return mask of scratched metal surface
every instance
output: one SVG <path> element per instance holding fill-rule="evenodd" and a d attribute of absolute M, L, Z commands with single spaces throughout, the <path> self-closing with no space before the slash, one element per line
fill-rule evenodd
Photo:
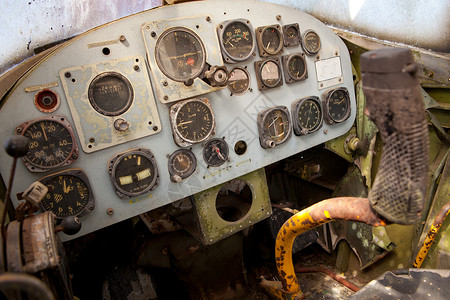
<path fill-rule="evenodd" d="M 82 218 L 83 227 L 77 235 L 69 237 L 62 234 L 62 240 L 69 240 L 207 189 L 258 169 L 344 134 L 350 129 L 355 117 L 356 107 L 350 58 L 344 43 L 325 25 L 313 17 L 294 9 L 273 4 L 250 1 L 199 1 L 159 8 L 116 21 L 81 35 L 44 60 L 18 84 L 0 111 L 0 139 L 2 143 L 14 133 L 14 128 L 25 121 L 43 117 L 44 113 L 37 110 L 32 103 L 35 92 L 26 92 L 24 88 L 42 85 L 58 85 L 50 88 L 62 98 L 60 108 L 54 113 L 66 116 L 70 122 L 74 123 L 62 85 L 60 70 L 83 66 L 111 60 L 117 60 L 136 55 L 146 57 L 146 49 L 141 29 L 143 24 L 154 21 L 208 15 L 215 26 L 224 21 L 237 18 L 249 19 L 254 28 L 265 25 L 299 23 L 301 33 L 309 29 L 315 30 L 321 38 L 322 47 L 318 54 L 321 60 L 339 56 L 342 69 L 342 80 L 332 87 L 347 87 L 351 96 L 351 116 L 346 122 L 333 125 L 323 124 L 322 128 L 313 134 L 299 137 L 294 135 L 285 143 L 272 149 L 262 149 L 258 140 L 256 119 L 259 112 L 267 108 L 281 105 L 289 108 L 295 100 L 308 96 L 320 96 L 327 89 L 320 89 L 317 79 L 314 57 L 306 56 L 308 75 L 307 80 L 279 87 L 262 92 L 258 91 L 253 61 L 262 59 L 257 55 L 242 63 L 225 65 L 230 69 L 236 66 L 246 66 L 251 76 L 251 91 L 239 96 L 232 95 L 227 88 L 202 95 L 211 101 L 216 121 L 216 137 L 224 137 L 230 148 L 230 161 L 217 168 L 208 168 L 202 157 L 202 144 L 192 146 L 192 152 L 196 155 L 198 163 L 197 170 L 192 176 L 179 183 L 171 183 L 167 166 L 167 157 L 178 148 L 173 141 L 169 118 L 169 106 L 161 102 L 154 90 L 149 92 L 154 95 L 162 129 L 159 133 L 112 146 L 92 153 L 79 152 L 79 157 L 70 167 L 83 169 L 89 177 L 96 199 L 96 207 L 92 213 Z M 159 171 L 160 185 L 151 193 L 127 200 L 120 200 L 114 192 L 107 170 L 107 161 L 117 153 L 136 147 L 150 148 L 155 157 Z M 12 195 L 16 195 L 44 175 L 30 173 L 19 161 Z M 7 180 L 12 159 L 2 152 L 0 159 L 0 169 L 3 179 Z M 235 143 L 242 139 L 249 145 L 244 155 L 237 155 L 233 150 Z M 303 51 L 300 45 L 284 49 L 284 55 Z M 111 51 L 108 56 L 101 52 L 106 42 Z M 213 40 L 204 40 L 204 44 L 217 43 L 217 37 Z M 121 34 L 127 38 L 125 43 L 118 41 Z M 107 209 L 113 209 L 114 214 L 107 214 Z M 278 22 L 276 15 L 282 16 Z M 80 136 L 75 132 L 78 142 Z"/>

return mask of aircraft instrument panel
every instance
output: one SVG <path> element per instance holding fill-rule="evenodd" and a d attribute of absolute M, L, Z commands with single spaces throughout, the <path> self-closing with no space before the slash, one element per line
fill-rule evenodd
<path fill-rule="evenodd" d="M 41 209 L 53 211 L 59 219 L 71 215 L 80 216 L 82 230 L 76 236 L 60 236 L 66 241 L 209 189 L 345 134 L 355 121 L 356 105 L 350 56 L 344 42 L 324 24 L 310 15 L 287 7 L 256 1 L 218 1 L 212 0 L 170 5 L 136 14 L 99 27 L 73 38 L 49 54 L 22 78 L 3 102 L 0 112 L 0 137 L 3 142 L 13 134 L 25 135 L 29 140 L 30 151 L 17 166 L 13 195 L 23 192 L 33 181 L 40 181 L 53 187 L 42 203 Z M 12 159 L 3 153 L 0 157 L 0 171 L 4 182 L 8 179 Z M 17 198 L 13 196 L 13 203 L 17 206 Z"/>

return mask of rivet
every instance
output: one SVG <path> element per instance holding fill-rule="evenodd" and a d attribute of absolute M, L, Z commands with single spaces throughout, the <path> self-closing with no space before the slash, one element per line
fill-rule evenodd
<path fill-rule="evenodd" d="M 107 210 L 107 214 L 109 215 L 113 215 L 114 211 L 112 208 L 108 208 Z"/>

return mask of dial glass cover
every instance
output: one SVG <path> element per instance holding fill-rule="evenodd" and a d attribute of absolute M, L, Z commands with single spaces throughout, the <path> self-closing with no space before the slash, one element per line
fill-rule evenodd
<path fill-rule="evenodd" d="M 316 32 L 312 30 L 309 30 L 304 33 L 303 38 L 303 44 L 302 44 L 304 49 L 307 54 L 312 55 L 316 54 L 320 49 L 321 47 L 321 43 L 320 38 Z"/>
<path fill-rule="evenodd" d="M 326 102 L 328 114 L 332 121 L 337 122 L 335 123 L 341 122 L 345 120 L 349 117 L 350 113 L 350 100 L 348 92 L 345 88 L 337 88 L 328 93 Z"/>
<path fill-rule="evenodd" d="M 57 218 L 63 218 L 71 216 L 81 216 L 93 210 L 94 206 L 92 191 L 87 177 L 85 173 L 79 169 L 72 169 L 44 177 L 39 181 L 49 188 L 48 192 L 44 197 L 40 204 L 44 210 L 53 212 Z"/>
<path fill-rule="evenodd" d="M 288 73 L 291 78 L 295 80 L 299 80 L 304 77 L 306 70 L 306 66 L 303 57 L 297 54 L 298 55 L 294 55 L 290 56 L 287 62 L 288 69 Z"/>
<path fill-rule="evenodd" d="M 189 79 L 193 79 L 202 73 L 206 58 L 204 46 L 199 37 L 194 32 L 189 29 L 181 27 L 176 27 L 167 30 L 160 36 L 156 44 L 155 54 L 157 63 L 159 68 L 166 76 L 175 81 L 184 82 Z"/>
<path fill-rule="evenodd" d="M 322 111 L 320 103 L 317 97 L 310 97 L 308 98 L 299 100 L 295 105 L 294 116 L 293 120 L 294 124 L 294 130 L 297 135 L 303 135 L 314 132 L 318 130 L 322 124 Z"/>
<path fill-rule="evenodd" d="M 230 77 L 228 81 L 228 87 L 230 91 L 234 94 L 241 95 L 245 93 L 249 88 L 250 82 L 249 74 L 248 73 L 244 68 L 238 67 L 233 69 L 232 69 L 230 73 Z"/>
<path fill-rule="evenodd" d="M 155 159 L 150 150 L 140 148 L 138 149 L 133 149 L 116 155 L 109 163 L 109 170 L 112 182 L 119 197 L 124 198 L 137 196 L 148 192 L 156 188 L 158 177 L 158 172 Z"/>
<path fill-rule="evenodd" d="M 179 105 L 175 117 L 175 129 L 178 135 L 185 141 L 192 143 L 197 143 L 202 141 L 209 137 L 212 132 L 214 127 L 213 114 L 212 110 L 209 104 L 206 103 L 200 99 L 190 100 L 181 103 L 181 108 Z"/>
<path fill-rule="evenodd" d="M 23 158 L 26 166 L 33 172 L 42 172 L 72 163 L 78 157 L 78 148 L 69 122 L 62 116 L 52 116 L 46 118 L 38 119 L 25 123 L 16 128 L 16 134 L 21 134 L 29 139 L 29 150 Z"/>
<path fill-rule="evenodd" d="M 260 77 L 264 85 L 269 87 L 273 87 L 277 86 L 281 79 L 280 75 L 281 75 L 280 69 L 278 64 L 271 60 L 269 60 L 264 62 L 261 66 L 260 71 Z"/>
<path fill-rule="evenodd" d="M 243 21 L 237 20 L 227 24 L 224 29 L 222 35 L 222 47 L 228 56 L 232 59 L 237 61 L 241 61 L 245 60 L 251 56 L 253 52 L 254 46 L 254 40 L 252 30 L 247 23 L 250 23 L 247 21 Z"/>
<path fill-rule="evenodd" d="M 269 54 L 273 55 L 276 54 L 282 49 L 283 41 L 282 35 L 278 28 L 274 26 L 269 26 L 264 29 L 261 35 L 261 42 L 263 50 Z"/>
<path fill-rule="evenodd" d="M 289 139 L 291 135 L 291 126 L 289 113 L 287 108 L 283 106 L 279 106 L 263 111 L 258 117 L 260 137 L 260 141 L 264 149 L 265 148 L 270 148 L 283 143 Z"/>
<path fill-rule="evenodd" d="M 284 41 L 284 45 L 287 46 L 294 46 L 300 44 L 300 35 L 298 22 L 294 24 L 291 24 L 283 26 Z"/>
<path fill-rule="evenodd" d="M 96 76 L 89 85 L 88 96 L 90 102 L 93 108 L 102 115 L 111 116 L 116 116 L 122 114 L 128 110 L 132 104 L 134 95 L 133 89 L 128 79 L 124 76 L 116 72 L 106 72 Z"/>
<path fill-rule="evenodd" d="M 229 148 L 227 143 L 223 139 L 215 138 L 208 141 L 205 145 L 203 151 L 203 157 L 205 161 L 209 167 L 218 167 L 224 163 L 228 160 L 229 152 Z"/>
<path fill-rule="evenodd" d="M 184 179 L 192 175 L 196 168 L 197 163 L 195 155 L 190 150 L 184 149 L 179 149 L 170 155 L 168 162 L 168 166 L 172 181 L 177 181 L 177 175 L 180 179 Z"/>

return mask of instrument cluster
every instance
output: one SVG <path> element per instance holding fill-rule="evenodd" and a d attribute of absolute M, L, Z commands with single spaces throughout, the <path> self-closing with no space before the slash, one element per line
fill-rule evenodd
<path fill-rule="evenodd" d="M 344 134 L 351 128 L 356 112 L 351 63 L 345 44 L 324 24 L 303 12 L 272 4 L 247 0 L 236 6 L 220 1 L 192 2 L 143 12 L 103 26 L 78 37 L 47 57 L 21 81 L 0 109 L 0 135 L 3 141 L 12 134 L 25 135 L 30 141 L 30 150 L 23 159 L 23 167 L 16 170 L 23 180 L 15 186 L 17 194 L 34 181 L 40 181 L 50 188 L 41 205 L 43 210 L 50 210 L 58 217 L 81 216 L 83 226 L 79 236 L 206 190 L 264 167 L 275 162 Z M 9 172 L 7 158 L 1 155 L 1 173 L 4 180 Z M 62 236 L 66 240 L 74 237 Z"/>

